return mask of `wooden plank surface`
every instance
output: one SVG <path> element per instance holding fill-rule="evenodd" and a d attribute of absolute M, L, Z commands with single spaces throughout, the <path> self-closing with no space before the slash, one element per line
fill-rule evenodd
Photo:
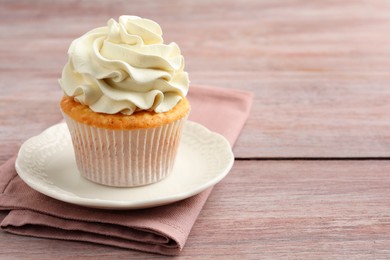
<path fill-rule="evenodd" d="M 66 52 L 71 40 L 92 28 L 103 25 L 109 17 L 117 17 L 125 12 L 155 19 L 163 26 L 166 42 L 177 41 L 186 57 L 186 64 L 193 84 L 204 84 L 249 90 L 256 94 L 251 118 L 234 150 L 237 157 L 390 157 L 390 64 L 387 59 L 390 55 L 390 39 L 388 32 L 390 25 L 390 3 L 386 1 L 330 1 L 262 1 L 234 1 L 182 1 L 178 3 L 171 1 L 145 3 L 141 1 L 92 1 L 57 1 L 49 4 L 45 1 L 2 1 L 0 11 L 0 53 L 3 61 L 0 65 L 0 78 L 1 130 L 0 143 L 14 152 L 23 140 L 37 133 L 60 118 L 57 102 L 62 94 L 57 82 L 66 59 Z M 1 149 L 0 156 L 1 163 L 9 156 L 8 149 Z M 22 128 L 30 131 L 13 131 Z"/>
<path fill-rule="evenodd" d="M 26 1 L 0 0 L 0 164 L 16 152 L 23 141 L 62 119 L 57 105 L 62 93 L 57 82 L 67 58 L 66 51 L 71 41 L 88 30 L 102 25 L 111 17 L 117 18 L 120 14 L 133 14 L 153 19 L 161 24 L 166 42 L 175 41 L 181 47 L 192 83 L 247 90 L 255 93 L 252 113 L 234 148 L 235 157 L 256 159 L 238 161 L 227 178 L 217 185 L 195 225 L 180 259 L 224 258 L 227 254 L 233 258 L 257 259 L 274 258 L 305 259 L 389 259 L 390 253 L 389 160 L 357 160 L 361 158 L 390 158 L 390 24 L 390 2 L 385 0 L 329 0 L 292 0 L 144 1 L 139 0 L 123 1 Z M 91 244 L 22 237 L 0 232 L 0 258 L 31 259 L 42 258 L 43 251 L 47 258 L 127 258 L 147 259 L 164 257 Z M 317 160 L 320 158 L 351 158 L 351 160 Z M 301 158 L 310 160 L 284 160 L 290 158 Z"/>
<path fill-rule="evenodd" d="M 388 190 L 390 186 L 388 175 L 390 168 L 390 161 L 357 161 L 352 164 L 348 161 L 301 161 L 237 161 L 233 169 L 227 177 L 214 188 L 213 192 L 197 220 L 184 249 L 178 259 L 225 259 L 228 254 L 230 259 L 369 259 L 387 259 L 390 254 L 390 194 Z M 43 251 L 48 259 L 60 258 L 65 259 L 114 259 L 123 257 L 141 259 L 159 259 L 165 257 L 92 244 L 23 237 L 0 232 L 0 259 L 7 256 L 40 258 Z"/>

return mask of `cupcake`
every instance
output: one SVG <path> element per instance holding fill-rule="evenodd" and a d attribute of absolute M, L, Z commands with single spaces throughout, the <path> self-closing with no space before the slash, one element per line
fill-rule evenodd
<path fill-rule="evenodd" d="M 59 82 L 64 93 L 60 106 L 71 135 L 77 166 L 82 176 L 91 181 L 108 186 L 129 187 L 151 184 L 159 181 L 166 177 L 172 170 L 180 141 L 183 125 L 189 114 L 190 106 L 186 97 L 189 85 L 188 74 L 184 70 L 184 59 L 176 43 L 164 44 L 160 26 L 154 21 L 134 16 L 120 16 L 118 22 L 110 18 L 106 26 L 93 29 L 71 43 L 68 52 L 69 58 L 62 72 L 62 76 Z"/>

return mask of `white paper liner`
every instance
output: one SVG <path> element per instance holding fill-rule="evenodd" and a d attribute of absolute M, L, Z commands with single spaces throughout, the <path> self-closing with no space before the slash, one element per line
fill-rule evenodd
<path fill-rule="evenodd" d="M 94 182 L 110 186 L 124 187 L 139 186 L 154 183 L 164 178 L 170 173 L 173 168 L 180 140 L 182 127 L 187 117 L 156 128 L 129 130 L 114 130 L 99 128 L 80 123 L 76 121 L 64 114 L 64 117 L 70 131 L 75 152 L 77 166 L 82 176 Z"/>

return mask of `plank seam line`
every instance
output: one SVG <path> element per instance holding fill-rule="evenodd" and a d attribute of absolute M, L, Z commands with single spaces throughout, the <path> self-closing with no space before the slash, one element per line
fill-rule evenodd
<path fill-rule="evenodd" d="M 356 161 L 360 161 L 381 160 L 390 160 L 390 157 L 236 157 L 235 160 L 238 161 L 350 161 L 348 160 Z"/>

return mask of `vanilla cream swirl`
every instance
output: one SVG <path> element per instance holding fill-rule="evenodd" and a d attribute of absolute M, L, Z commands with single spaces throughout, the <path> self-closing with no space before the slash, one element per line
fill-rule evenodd
<path fill-rule="evenodd" d="M 159 112 L 165 112 L 170 110 L 187 94 L 189 83 L 188 74 L 184 70 L 184 60 L 177 43 L 164 44 L 160 26 L 153 21 L 134 16 L 120 16 L 119 23 L 112 19 L 108 21 L 107 26 L 94 29 L 73 41 L 68 50 L 69 59 L 62 72 L 62 78 L 58 81 L 66 95 L 73 97 L 76 101 L 88 106 L 95 112 L 111 114 L 120 113 L 130 115 L 136 111 L 145 110 Z"/>

